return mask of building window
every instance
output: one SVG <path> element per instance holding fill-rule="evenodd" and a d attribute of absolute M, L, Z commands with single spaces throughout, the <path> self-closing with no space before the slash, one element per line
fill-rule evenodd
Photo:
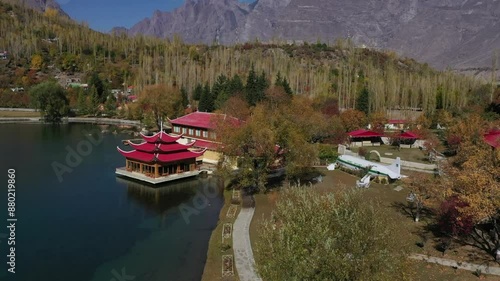
<path fill-rule="evenodd" d="M 194 136 L 192 135 L 194 135 L 193 130 L 194 129 L 189 129 L 189 131 L 188 135 Z"/>
<path fill-rule="evenodd" d="M 174 132 L 176 133 L 180 133 L 180 127 L 176 126 L 174 126 Z"/>
<path fill-rule="evenodd" d="M 186 128 L 182 128 L 182 134 L 186 134 L 186 130 L 187 132 Z"/>
<path fill-rule="evenodd" d="M 200 131 L 198 128 L 196 131 L 196 137 L 200 137 L 201 133 L 200 135 Z"/>
<path fill-rule="evenodd" d="M 208 132 L 207 131 L 203 131 L 203 136 L 204 138 L 208 138 Z"/>
<path fill-rule="evenodd" d="M 210 138 L 212 139 L 216 139 L 216 133 L 215 132 L 211 132 L 210 134 Z"/>

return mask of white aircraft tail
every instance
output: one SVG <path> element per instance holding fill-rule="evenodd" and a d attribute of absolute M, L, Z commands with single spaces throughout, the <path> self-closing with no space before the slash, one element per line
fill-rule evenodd
<path fill-rule="evenodd" d="M 401 174 L 401 161 L 400 157 L 395 158 L 397 159 L 390 165 L 386 167 L 393 172 L 400 174 Z"/>

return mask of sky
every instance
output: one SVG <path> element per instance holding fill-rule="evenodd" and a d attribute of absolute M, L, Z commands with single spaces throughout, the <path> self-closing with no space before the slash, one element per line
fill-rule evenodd
<path fill-rule="evenodd" d="M 67 14 L 73 19 L 79 22 L 85 21 L 93 29 L 104 32 L 110 31 L 113 27 L 122 26 L 129 28 L 141 20 L 152 15 L 155 10 L 166 11 L 172 10 L 182 5 L 185 0 L 56 0 Z"/>
<path fill-rule="evenodd" d="M 88 23 L 89 27 L 102 32 L 109 32 L 113 27 L 122 26 L 129 28 L 146 17 L 151 17 L 155 10 L 166 11 L 170 11 L 182 5 L 185 0 L 56 0 L 67 14 L 73 19 L 79 22 L 84 22 Z M 239 0 L 243 2 L 251 2 L 251 0 Z"/>

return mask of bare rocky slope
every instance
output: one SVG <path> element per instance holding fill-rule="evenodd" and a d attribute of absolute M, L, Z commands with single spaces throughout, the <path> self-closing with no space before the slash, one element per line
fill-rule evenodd
<path fill-rule="evenodd" d="M 58 10 L 61 15 L 63 15 L 67 16 L 67 15 L 60 6 L 56 0 L 1 0 L 4 2 L 16 4 L 21 4 L 40 12 L 44 12 L 47 8 L 50 8 Z"/>
<path fill-rule="evenodd" d="M 457 69 L 483 68 L 492 66 L 494 50 L 500 50 L 500 0 L 383 0 L 258 0 L 251 4 L 241 3 L 237 0 L 187 0 L 183 6 L 171 12 L 156 11 L 151 18 L 145 19 L 126 31 L 129 35 L 145 34 L 161 37 L 171 37 L 175 34 L 181 35 L 186 42 L 210 44 L 216 42 L 223 44 L 241 43 L 258 39 L 264 42 L 276 39 L 291 41 L 334 42 L 336 38 L 351 38 L 355 43 L 369 47 L 395 50 L 400 54 L 418 59 L 439 68 L 451 67 Z"/>

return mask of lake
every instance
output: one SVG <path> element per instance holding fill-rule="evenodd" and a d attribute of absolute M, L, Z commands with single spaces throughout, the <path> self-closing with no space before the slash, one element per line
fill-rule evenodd
<path fill-rule="evenodd" d="M 95 281 L 118 281 L 201 280 L 210 236 L 217 223 L 220 210 L 223 204 L 223 197 L 216 178 L 195 178 L 157 187 L 151 187 L 114 176 L 115 168 L 124 166 L 126 160 L 116 151 L 116 146 L 131 150 L 120 143 L 131 136 L 123 134 L 101 134 L 98 126 L 78 124 L 71 124 L 58 126 L 34 124 L 0 124 L 0 172 L 4 178 L 0 192 L 0 240 L 0 280 Z M 8 171 L 11 167 L 15 170 L 16 181 L 15 240 L 15 274 L 9 273 L 7 263 L 9 226 L 7 207 Z"/>

